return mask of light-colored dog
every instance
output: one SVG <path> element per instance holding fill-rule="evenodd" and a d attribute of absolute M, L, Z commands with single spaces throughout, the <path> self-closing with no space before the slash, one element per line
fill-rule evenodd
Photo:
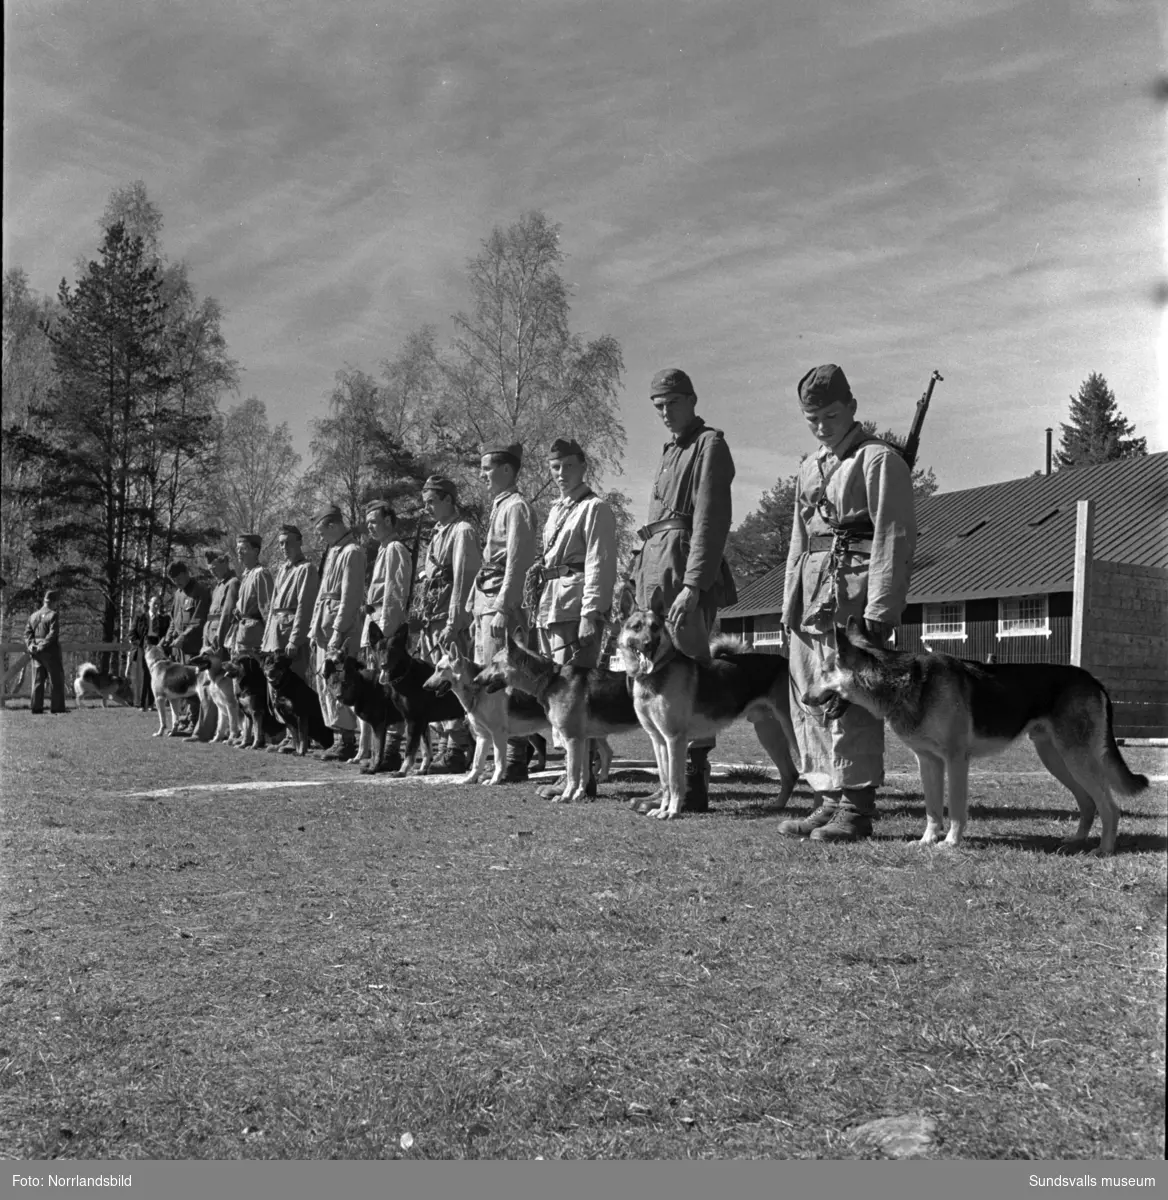
<path fill-rule="evenodd" d="M 180 664 L 168 659 L 156 644 L 148 642 L 145 651 L 145 661 L 150 673 L 156 708 L 159 718 L 159 728 L 153 736 L 172 736 L 179 716 L 174 702 L 182 702 L 197 694 L 197 668 L 187 664 Z M 169 709 L 171 720 L 169 727 L 165 715 Z"/>
<path fill-rule="evenodd" d="M 207 651 L 191 659 L 191 664 L 199 669 L 197 684 L 202 713 L 217 712 L 217 722 L 214 734 L 209 740 L 217 743 L 241 737 L 241 713 L 235 688 L 235 681 L 224 669 L 228 660 L 216 651 Z"/>
<path fill-rule="evenodd" d="M 100 700 L 104 709 L 111 699 L 121 705 L 129 705 L 131 701 L 131 688 L 128 680 L 122 676 L 101 672 L 97 666 L 89 661 L 79 665 L 74 683 L 74 692 L 78 707 L 83 707 L 83 699 Z"/>
<path fill-rule="evenodd" d="M 968 819 L 968 774 L 970 758 L 997 755 L 1025 733 L 1030 737 L 1043 765 L 1075 795 L 1081 813 L 1077 832 L 1058 847 L 1063 852 L 1082 850 L 1098 809 L 1102 826 L 1099 855 L 1115 852 L 1119 814 L 1111 789 L 1130 797 L 1148 788 L 1148 778 L 1131 772 L 1119 751 L 1113 734 L 1111 702 L 1102 684 L 1080 667 L 1055 664 L 983 664 L 935 653 L 917 654 L 887 649 L 870 641 L 853 617 L 846 630 L 837 626 L 837 651 L 822 679 L 802 697 L 805 704 L 822 705 L 832 692 L 886 720 L 896 734 L 917 756 L 925 799 L 926 827 L 921 843 L 934 844 L 944 833 L 945 784 L 948 779 L 950 824 L 944 845 L 960 845 Z"/>

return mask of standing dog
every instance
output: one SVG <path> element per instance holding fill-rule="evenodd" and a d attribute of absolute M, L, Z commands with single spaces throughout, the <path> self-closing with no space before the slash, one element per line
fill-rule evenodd
<path fill-rule="evenodd" d="M 675 647 L 667 624 L 661 590 L 656 588 L 649 609 L 635 609 L 625 621 L 618 639 L 618 651 L 632 683 L 632 698 L 639 721 L 652 740 L 663 792 L 660 805 L 653 815 L 661 819 L 677 818 L 683 797 L 686 751 L 689 740 L 712 736 L 742 717 L 754 723 L 757 738 L 780 772 L 781 790 L 777 807 L 784 808 L 799 777 L 790 754 L 796 740 L 790 717 L 788 660 L 780 656 L 746 651 L 737 639 L 715 638 L 711 644 L 711 661 L 699 661 L 681 654 Z"/>
<path fill-rule="evenodd" d="M 83 707 L 82 700 L 87 699 L 100 700 L 104 709 L 110 700 L 114 700 L 120 704 L 127 705 L 131 703 L 131 688 L 128 680 L 119 675 L 101 672 L 97 666 L 89 661 L 79 665 L 74 682 L 74 692 L 78 707 Z"/>
<path fill-rule="evenodd" d="M 155 704 L 159 719 L 159 728 L 152 736 L 174 736 L 174 727 L 178 719 L 174 701 L 186 701 L 192 696 L 197 696 L 197 669 L 192 665 L 175 663 L 167 658 L 157 645 L 157 639 L 148 639 L 145 651 L 145 663 L 150 672 Z M 172 722 L 168 728 L 165 714 L 169 710 Z"/>
<path fill-rule="evenodd" d="M 270 707 L 267 680 L 258 661 L 250 655 L 245 654 L 223 666 L 225 673 L 234 679 L 241 717 L 241 737 L 239 748 L 263 749 L 267 738 L 281 739 L 287 731 L 283 723 Z"/>
<path fill-rule="evenodd" d="M 385 746 L 388 728 L 401 719 L 386 690 L 378 681 L 374 672 L 363 670 L 358 659 L 350 655 L 344 657 L 332 656 L 326 658 L 323 669 L 325 684 L 339 703 L 352 709 L 358 718 L 370 725 L 372 742 L 369 765 L 361 768 L 362 774 L 372 774 L 391 769 L 385 762 Z"/>
<path fill-rule="evenodd" d="M 241 731 L 241 712 L 236 694 L 234 678 L 225 671 L 227 659 L 219 652 L 210 651 L 191 658 L 191 664 L 199 669 L 197 685 L 200 698 L 201 713 L 212 711 L 217 712 L 217 726 L 210 740 L 217 743 L 239 738 Z"/>
<path fill-rule="evenodd" d="M 561 665 L 528 649 L 524 644 L 514 639 L 496 653 L 490 665 L 479 675 L 479 686 L 488 691 L 507 686 L 532 696 L 546 712 L 546 720 L 566 750 L 565 783 L 558 802 L 579 802 L 591 793 L 588 739 L 597 739 L 602 775 L 606 779 L 613 755 L 605 737 L 637 729 L 638 720 L 625 678 L 608 670 Z"/>
<path fill-rule="evenodd" d="M 1148 788 L 1147 777 L 1130 772 L 1114 740 L 1111 702 L 1103 685 L 1081 667 L 1053 664 L 983 664 L 936 653 L 916 654 L 886 649 L 871 642 L 853 618 L 845 629 L 837 627 L 837 653 L 822 680 L 803 697 L 805 704 L 823 704 L 831 691 L 883 718 L 916 755 L 920 769 L 927 816 L 922 844 L 938 842 L 944 829 L 945 782 L 948 778 L 950 825 L 945 845 L 959 845 L 967 823 L 969 758 L 997 755 L 1025 733 L 1030 737 L 1044 766 L 1073 793 L 1081 812 L 1077 834 L 1061 843 L 1060 852 L 1082 850 L 1098 809 L 1103 830 L 1098 854 L 1109 855 L 1115 852 L 1119 814 L 1111 789 L 1129 797 Z"/>
<path fill-rule="evenodd" d="M 305 757 L 311 741 L 315 740 L 326 750 L 330 749 L 334 740 L 333 730 L 325 723 L 319 698 L 310 685 L 291 668 L 291 661 L 286 654 L 279 652 L 268 652 L 261 657 L 263 672 L 269 688 L 269 704 L 291 732 L 296 743 L 296 754 Z"/>

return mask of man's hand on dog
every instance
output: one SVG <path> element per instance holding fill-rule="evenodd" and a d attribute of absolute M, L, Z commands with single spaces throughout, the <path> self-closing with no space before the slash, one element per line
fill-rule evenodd
<path fill-rule="evenodd" d="M 886 646 L 894 628 L 892 623 L 876 620 L 869 618 L 863 618 L 863 624 L 866 635 L 870 641 L 882 647 Z"/>
<path fill-rule="evenodd" d="M 594 618 L 586 617 L 582 617 L 578 625 L 577 638 L 578 642 L 582 645 L 586 645 L 595 639 L 598 635 L 598 623 Z"/>
<path fill-rule="evenodd" d="M 669 623 L 675 627 L 679 627 L 684 624 L 686 616 L 697 608 L 699 598 L 699 594 L 697 590 L 688 586 L 683 586 L 670 607 L 667 619 Z"/>

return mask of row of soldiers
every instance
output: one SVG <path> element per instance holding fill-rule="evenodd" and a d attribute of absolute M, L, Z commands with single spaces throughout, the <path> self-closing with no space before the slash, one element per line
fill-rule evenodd
<path fill-rule="evenodd" d="M 882 643 L 898 623 L 905 603 L 916 537 L 910 470 L 896 449 L 866 432 L 856 419 L 857 403 L 842 369 L 830 363 L 807 372 L 796 386 L 800 410 L 820 449 L 802 462 L 786 575 L 782 623 L 789 636 L 793 722 L 798 739 L 798 767 L 821 801 L 809 818 L 783 822 L 784 833 L 848 842 L 870 835 L 876 788 L 883 783 L 883 723 L 838 701 L 822 709 L 805 706 L 800 698 L 817 679 L 834 644 L 834 625 L 855 616 Z M 486 537 L 480 548 L 473 526 L 460 514 L 455 482 L 437 475 L 426 480 L 421 495 L 435 528 L 419 570 L 422 654 L 432 659 L 451 643 L 484 664 L 514 632 L 535 634 L 540 648 L 562 665 L 595 666 L 617 579 L 617 531 L 613 511 L 588 485 L 586 453 L 574 439 L 561 437 L 547 449 L 547 468 L 560 493 L 547 518 L 538 554 L 535 512 L 518 487 L 524 454 L 517 444 L 482 447 L 481 475 L 492 500 Z M 367 650 L 371 621 L 389 637 L 407 618 L 412 560 L 397 536 L 395 515 L 387 503 L 375 500 L 364 516 L 378 548 L 368 588 L 365 553 L 337 507 L 329 504 L 314 514 L 315 529 L 328 548 L 320 576 L 303 554 L 300 530 L 286 524 L 279 535 L 284 560 L 274 580 L 259 563 L 260 539 L 247 533 L 237 543 L 242 571 L 237 579 L 224 556 L 211 563 L 218 582 L 210 596 L 180 563 L 169 568 L 177 589 L 165 645 L 177 659 L 209 649 L 230 653 L 283 650 L 319 693 L 327 722 L 341 735 L 327 757 L 359 761 L 357 720 L 322 685 L 326 656 Z M 724 552 L 730 527 L 733 460 L 723 434 L 698 417 L 696 392 L 687 373 L 672 367 L 653 376 L 649 397 L 668 433 L 650 496 L 648 518 L 626 579 L 636 603 L 646 607 L 660 587 L 675 644 L 690 657 L 706 659 L 718 609 L 738 598 Z M 683 812 L 707 809 L 710 740 L 690 743 Z M 441 751 L 446 770 L 463 770 L 471 747 L 465 724 L 448 726 Z M 526 779 L 526 745 L 519 738 L 508 746 L 507 779 Z"/>

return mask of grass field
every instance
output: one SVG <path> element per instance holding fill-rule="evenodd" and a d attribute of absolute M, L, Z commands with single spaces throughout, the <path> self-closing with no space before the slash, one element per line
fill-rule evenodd
<path fill-rule="evenodd" d="M 1125 808 L 1115 859 L 1060 858 L 1049 851 L 1075 827 L 1074 800 L 1043 772 L 1028 745 L 975 770 L 969 845 L 958 852 L 916 847 L 924 811 L 911 756 L 893 745 L 875 840 L 834 848 L 778 836 L 773 783 L 748 769 L 714 781 L 712 814 L 666 824 L 635 816 L 625 801 L 652 788 L 646 771 L 620 770 L 595 804 L 563 808 L 535 799 L 533 786 L 459 788 L 440 781 L 362 780 L 352 768 L 151 737 L 153 716 L 99 709 L 57 717 L 0 713 L 3 763 L 0 1024 L 0 1151 L 11 1158 L 867 1157 L 881 1152 L 852 1131 L 878 1118 L 912 1114 L 934 1123 L 921 1153 L 937 1158 L 1163 1158 L 1164 1147 L 1166 752 L 1128 748 L 1129 764 L 1161 779 Z M 716 761 L 758 761 L 749 728 L 722 741 Z M 647 757 L 647 741 L 632 737 L 617 746 L 625 757 Z M 789 809 L 806 813 L 811 797 L 801 784 Z"/>

